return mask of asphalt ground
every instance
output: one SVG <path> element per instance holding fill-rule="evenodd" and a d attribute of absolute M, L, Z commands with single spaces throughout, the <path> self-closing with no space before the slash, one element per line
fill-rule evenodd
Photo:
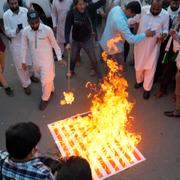
<path fill-rule="evenodd" d="M 138 148 L 146 158 L 145 161 L 122 172 L 108 179 L 111 180 L 180 180 L 180 119 L 168 118 L 163 115 L 163 111 L 174 109 L 175 104 L 173 100 L 173 94 L 172 90 L 166 97 L 158 100 L 153 96 L 157 90 L 158 85 L 154 86 L 151 97 L 147 102 L 142 97 L 143 91 L 142 89 L 136 90 L 133 87 L 135 82 L 134 69 L 132 66 L 126 65 L 125 77 L 127 80 L 129 85 L 128 90 L 129 96 L 129 100 L 134 103 L 134 108 L 130 115 L 134 117 L 133 123 L 133 131 L 141 134 L 142 140 L 138 146 Z M 40 152 L 50 154 L 56 156 L 59 151 L 58 150 L 47 126 L 50 123 L 67 118 L 78 113 L 81 113 L 89 111 L 91 104 L 90 100 L 86 98 L 89 90 L 85 88 L 86 81 L 91 81 L 95 82 L 97 78 L 89 76 L 90 64 L 85 54 L 83 53 L 81 65 L 76 67 L 77 76 L 71 79 L 71 87 L 75 93 L 75 101 L 72 105 L 60 106 L 59 102 L 62 97 L 62 92 L 67 89 L 66 68 L 62 67 L 56 62 L 56 73 L 55 84 L 56 90 L 46 110 L 42 112 L 38 110 L 38 105 L 40 101 L 41 92 L 41 88 L 40 84 L 32 84 L 32 94 L 29 96 L 25 95 L 18 79 L 9 49 L 7 49 L 6 64 L 5 76 L 14 90 L 15 94 L 13 98 L 6 96 L 3 89 L 0 89 L 0 149 L 5 149 L 5 139 L 4 134 L 6 129 L 11 125 L 22 121 L 27 122 L 31 121 L 35 123 L 40 127 L 42 134 L 42 138 L 38 146 Z"/>

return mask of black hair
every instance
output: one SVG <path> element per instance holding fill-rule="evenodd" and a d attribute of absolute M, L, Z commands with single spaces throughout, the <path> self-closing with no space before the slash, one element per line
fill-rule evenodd
<path fill-rule="evenodd" d="M 19 6 L 23 6 L 23 4 L 22 0 L 18 0 L 18 2 Z M 7 3 L 9 3 L 9 0 L 7 0 Z"/>
<path fill-rule="evenodd" d="M 129 2 L 125 7 L 127 9 L 131 10 L 132 13 L 139 14 L 141 13 L 141 6 L 139 2 L 137 1 L 131 1 L 133 2 Z"/>
<path fill-rule="evenodd" d="M 6 138 L 6 148 L 10 156 L 16 159 L 23 159 L 27 157 L 27 156 L 38 143 L 40 141 L 41 137 L 41 133 L 39 127 L 35 124 L 31 122 L 26 122 L 28 123 L 21 122 L 23 123 L 18 123 L 12 126 L 11 126 L 7 129 L 5 134 Z"/>
<path fill-rule="evenodd" d="M 73 0 L 73 4 L 76 6 L 78 4 L 79 0 Z M 86 2 L 86 0 L 82 0 L 85 2 Z"/>
<path fill-rule="evenodd" d="M 159 0 L 151 0 L 151 4 L 155 1 L 155 2 L 160 3 L 163 5 L 164 4 L 169 5 L 169 2 L 167 1 Z"/>
<path fill-rule="evenodd" d="M 71 157 L 63 159 L 61 162 L 61 167 L 58 171 L 57 173 L 56 180 L 92 180 L 92 175 L 90 166 L 87 160 L 81 157 L 77 156 L 71 156 Z"/>

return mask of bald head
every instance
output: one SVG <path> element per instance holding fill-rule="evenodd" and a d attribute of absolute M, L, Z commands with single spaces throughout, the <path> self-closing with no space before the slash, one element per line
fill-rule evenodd
<path fill-rule="evenodd" d="M 155 16 L 159 15 L 162 9 L 163 1 L 161 0 L 152 0 L 151 5 L 151 6 L 150 10 L 153 16 Z"/>

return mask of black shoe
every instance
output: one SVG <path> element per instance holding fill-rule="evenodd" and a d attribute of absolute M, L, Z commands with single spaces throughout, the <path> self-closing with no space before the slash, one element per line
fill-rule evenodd
<path fill-rule="evenodd" d="M 148 100 L 150 97 L 150 91 L 148 91 L 144 90 L 143 98 L 146 100 Z"/>
<path fill-rule="evenodd" d="M 2 83 L 0 81 L 0 87 L 3 87 Z"/>
<path fill-rule="evenodd" d="M 180 118 L 180 114 L 178 113 L 175 112 L 177 111 L 168 111 L 164 112 L 164 115 L 168 117 L 173 117 Z"/>
<path fill-rule="evenodd" d="M 48 101 L 45 101 L 41 100 L 39 106 L 39 110 L 41 111 L 45 110 L 48 104 Z"/>
<path fill-rule="evenodd" d="M 9 87 L 7 87 L 6 89 L 5 87 L 5 92 L 8 96 L 13 97 L 14 95 L 14 94 L 13 90 Z"/>
<path fill-rule="evenodd" d="M 134 86 L 135 89 L 138 89 L 142 87 L 143 86 L 143 82 L 141 83 L 136 83 Z"/>
<path fill-rule="evenodd" d="M 50 100 L 54 95 L 54 91 L 52 91 L 50 95 Z"/>
<path fill-rule="evenodd" d="M 31 90 L 29 86 L 26 88 L 24 88 L 24 91 L 26 95 L 30 95 L 31 94 Z"/>
<path fill-rule="evenodd" d="M 33 83 L 39 83 L 39 79 L 36 77 L 32 75 L 30 78 Z"/>

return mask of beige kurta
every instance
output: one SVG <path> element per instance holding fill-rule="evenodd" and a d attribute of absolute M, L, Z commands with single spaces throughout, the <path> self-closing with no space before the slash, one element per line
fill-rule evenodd
<path fill-rule="evenodd" d="M 137 15 L 137 16 L 129 20 L 129 23 L 132 24 L 136 22 L 139 23 L 138 34 L 144 32 L 148 29 L 155 31 L 156 35 L 153 37 L 147 37 L 142 41 L 136 44 L 135 45 L 134 49 L 135 59 L 135 69 L 138 70 L 148 70 L 156 68 L 158 57 L 159 56 L 160 44 L 157 44 L 157 37 L 158 37 L 163 33 L 168 33 L 169 21 L 169 16 L 167 12 L 163 8 L 158 16 L 153 16 L 150 11 L 150 6 L 144 6 L 142 9 L 141 15 Z"/>
<path fill-rule="evenodd" d="M 43 100 L 46 101 L 48 100 L 52 91 L 54 91 L 54 86 L 53 81 L 55 76 L 55 72 L 53 54 L 52 47 L 55 50 L 58 60 L 62 59 L 61 51 L 56 41 L 52 31 L 51 28 L 43 24 L 40 24 L 39 29 L 36 31 L 32 30 L 30 26 L 28 26 L 24 29 L 22 37 L 22 52 L 21 50 L 22 56 L 22 62 L 26 64 L 26 58 L 27 49 L 31 48 L 30 49 L 33 64 L 33 68 L 36 73 L 40 75 L 40 79 L 41 81 L 43 94 L 42 97 Z"/>

